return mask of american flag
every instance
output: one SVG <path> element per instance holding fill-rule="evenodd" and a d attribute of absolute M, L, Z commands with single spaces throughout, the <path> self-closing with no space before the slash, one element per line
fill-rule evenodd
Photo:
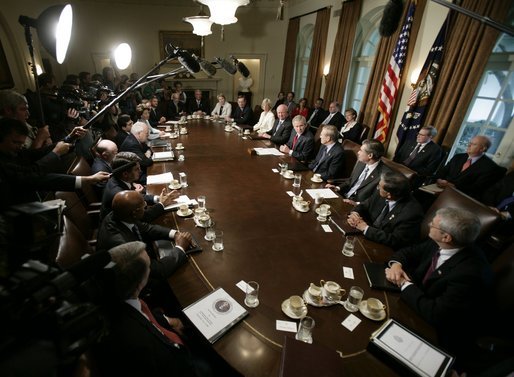
<path fill-rule="evenodd" d="M 374 138 L 382 142 L 385 142 L 389 126 L 391 112 L 397 95 L 397 91 L 407 54 L 407 50 L 415 9 L 415 2 L 411 0 L 407 15 L 398 38 L 397 44 L 389 63 L 383 82 L 379 98 L 378 110 L 380 114 L 378 122 L 376 126 Z"/>
<path fill-rule="evenodd" d="M 443 24 L 428 54 L 413 91 L 407 103 L 407 107 L 402 118 L 400 125 L 397 132 L 398 142 L 397 151 L 406 140 L 414 140 L 419 130 L 423 125 L 424 118 L 429 108 L 431 97 L 437 83 L 440 70 L 443 64 L 444 50 L 444 45 L 450 16 L 449 15 Z"/>

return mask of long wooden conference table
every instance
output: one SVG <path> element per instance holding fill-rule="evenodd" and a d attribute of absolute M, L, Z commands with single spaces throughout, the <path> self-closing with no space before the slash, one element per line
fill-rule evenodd
<path fill-rule="evenodd" d="M 285 337 L 293 334 L 276 330 L 276 320 L 291 320 L 281 310 L 281 302 L 293 295 L 302 295 L 311 282 L 319 285 L 320 279 L 337 281 L 348 293 L 350 286 L 356 285 L 364 289 L 364 299 L 375 296 L 387 306 L 387 318 L 394 318 L 435 344 L 434 331 L 399 299 L 399 294 L 370 289 L 362 264 L 368 261 L 386 261 L 392 253 L 391 249 L 359 237 L 355 247 L 355 256 L 349 258 L 341 254 L 345 237 L 329 222 L 332 232 L 325 232 L 316 217 L 314 201 L 304 192 L 308 188 L 323 188 L 324 184 L 311 183 L 312 171 L 302 171 L 303 196 L 311 201 L 311 210 L 304 214 L 292 208 L 292 198 L 285 192 L 293 190 L 292 181 L 272 171 L 281 161 L 292 163 L 294 159 L 288 157 L 250 155 L 249 150 L 255 147 L 272 147 L 269 141 L 244 139 L 236 131 L 226 132 L 222 124 L 207 120 L 188 120 L 188 134 L 168 141 L 174 149 L 177 142 L 183 143 L 185 161 L 156 162 L 149 170 L 149 175 L 170 172 L 178 179 L 178 172 L 186 172 L 189 186 L 181 189 L 181 193 L 195 199 L 199 195 L 206 195 L 206 206 L 215 223 L 215 228 L 224 231 L 224 250 L 220 252 L 212 251 L 210 242 L 204 240 L 205 229 L 195 226 L 193 219 L 178 217 L 175 212 L 168 212 L 160 222 L 183 231 L 191 232 L 203 248 L 203 252 L 192 255 L 187 263 L 172 276 L 169 282 L 184 308 L 220 286 L 243 306 L 244 294 L 236 285 L 239 281 L 256 281 L 260 284 L 259 307 L 247 308 L 249 315 L 214 344 L 215 350 L 240 373 L 248 377 L 278 376 L 282 349 Z M 384 323 L 370 320 L 359 312 L 353 313 L 363 321 L 351 332 L 340 324 L 350 313 L 341 305 L 326 307 L 315 307 L 308 305 L 308 313 L 316 322 L 313 334 L 314 342 L 337 351 L 340 355 L 341 375 L 364 376 L 394 376 L 398 373 L 366 350 L 370 335 Z M 332 218 L 339 224 L 343 223 L 350 208 L 340 199 L 324 199 L 331 206 Z M 343 266 L 353 268 L 354 279 L 343 278 Z M 162 185 L 150 185 L 148 191 L 155 194 L 160 192 Z"/>

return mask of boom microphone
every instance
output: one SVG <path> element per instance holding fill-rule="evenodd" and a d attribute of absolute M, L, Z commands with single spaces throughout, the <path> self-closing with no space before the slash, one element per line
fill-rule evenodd
<path fill-rule="evenodd" d="M 187 51 L 174 46 L 170 43 L 165 46 L 165 50 L 168 55 L 172 55 L 176 57 L 183 67 L 187 69 L 191 74 L 200 72 L 200 66 L 199 64 L 192 55 L 192 54 Z"/>
<path fill-rule="evenodd" d="M 210 77 L 214 76 L 215 75 L 217 71 L 215 67 L 209 62 L 206 60 L 193 54 L 193 57 L 197 60 L 202 71 L 208 75 Z"/>
<path fill-rule="evenodd" d="M 389 0 L 384 9 L 382 18 L 379 27 L 379 32 L 382 37 L 389 37 L 394 34 L 397 29 L 403 13 L 403 0 Z"/>
<path fill-rule="evenodd" d="M 111 260 L 111 256 L 109 252 L 105 251 L 103 252 L 95 253 L 73 265 L 67 270 L 50 281 L 48 285 L 35 292 L 32 297 L 38 302 L 42 302 L 51 297 L 58 294 L 61 294 L 87 280 L 106 266 Z"/>
<path fill-rule="evenodd" d="M 216 57 L 215 59 L 218 64 L 228 73 L 234 76 L 237 71 L 237 67 L 235 65 L 224 59 Z"/>
<path fill-rule="evenodd" d="M 238 61 L 238 59 L 233 56 L 231 56 L 231 59 L 233 59 L 235 66 L 236 64 L 237 69 L 241 74 L 243 77 L 247 78 L 250 76 L 250 72 L 244 63 Z"/>

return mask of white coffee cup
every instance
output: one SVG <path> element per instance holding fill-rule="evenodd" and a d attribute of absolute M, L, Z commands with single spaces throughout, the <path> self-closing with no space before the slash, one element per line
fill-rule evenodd
<path fill-rule="evenodd" d="M 183 144 L 181 143 L 177 143 L 176 148 L 180 148 L 179 149 L 183 147 Z"/>
<path fill-rule="evenodd" d="M 373 316 L 377 316 L 379 315 L 381 311 L 385 310 L 386 306 L 379 300 L 375 298 L 368 298 L 367 301 L 367 308 L 369 313 Z"/>
<path fill-rule="evenodd" d="M 179 208 L 180 213 L 183 214 L 187 214 L 189 209 L 188 205 L 181 205 Z M 177 182 L 178 184 L 178 181 Z"/>
<path fill-rule="evenodd" d="M 346 290 L 341 288 L 341 287 L 337 282 L 333 281 L 327 281 L 321 280 L 320 283 L 323 287 L 326 293 L 327 298 L 331 299 L 332 300 L 340 300 L 342 296 L 346 293 Z"/>
<path fill-rule="evenodd" d="M 317 173 L 315 174 L 314 175 L 314 180 L 318 181 L 322 180 L 321 176 L 322 175 Z"/>
<path fill-rule="evenodd" d="M 310 283 L 310 285 L 308 289 L 308 293 L 311 299 L 315 301 L 320 301 L 321 299 L 322 293 L 322 289 L 321 287 L 314 284 L 315 283 Z"/>
<path fill-rule="evenodd" d="M 251 129 L 245 129 L 244 132 L 245 135 L 247 135 L 251 133 L 250 130 Z"/>
<path fill-rule="evenodd" d="M 304 303 L 303 298 L 297 295 L 294 295 L 289 298 L 289 305 L 292 312 L 296 315 L 300 315 L 304 305 Z"/>

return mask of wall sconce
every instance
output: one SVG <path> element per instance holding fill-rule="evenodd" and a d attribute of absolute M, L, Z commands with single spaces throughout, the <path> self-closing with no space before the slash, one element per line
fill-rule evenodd
<path fill-rule="evenodd" d="M 330 71 L 330 65 L 328 62 L 324 67 L 323 72 L 323 76 L 326 81 L 328 75 Z"/>
<path fill-rule="evenodd" d="M 412 72 L 410 78 L 411 87 L 414 89 L 416 86 L 419 76 L 421 72 L 421 68 L 417 67 L 419 68 L 415 68 Z"/>
<path fill-rule="evenodd" d="M 123 70 L 127 68 L 130 65 L 131 61 L 132 54 L 131 47 L 126 43 L 122 43 L 118 45 L 118 46 L 114 51 L 114 57 L 115 63 L 118 69 Z"/>

